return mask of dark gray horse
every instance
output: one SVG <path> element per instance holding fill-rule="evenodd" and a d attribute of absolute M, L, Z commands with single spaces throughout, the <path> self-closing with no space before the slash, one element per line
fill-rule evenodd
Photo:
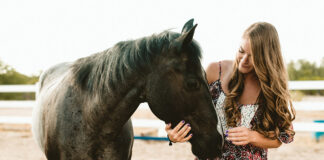
<path fill-rule="evenodd" d="M 119 42 L 111 48 L 99 53 L 78 60 L 72 63 L 61 63 L 49 69 L 42 74 L 39 83 L 39 89 L 37 95 L 37 105 L 33 114 L 33 131 L 38 144 L 49 160 L 103 160 L 126 160 L 131 159 L 133 140 L 133 128 L 130 118 L 141 102 L 148 102 L 151 110 L 158 118 L 168 123 L 176 124 L 181 120 L 191 123 L 193 137 L 190 141 L 192 145 L 192 150 L 195 155 L 203 159 L 220 156 L 223 139 L 217 130 L 217 118 L 208 89 L 204 71 L 200 62 L 201 53 L 198 45 L 193 39 L 194 32 L 197 25 L 193 26 L 193 20 L 189 20 L 184 26 L 181 34 L 169 31 L 165 31 L 159 34 L 130 41 Z"/>

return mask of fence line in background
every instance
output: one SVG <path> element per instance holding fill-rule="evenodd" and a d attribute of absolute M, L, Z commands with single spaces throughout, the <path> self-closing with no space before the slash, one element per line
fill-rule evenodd
<path fill-rule="evenodd" d="M 157 135 L 159 137 L 166 137 L 167 134 L 166 133 L 164 130 L 165 125 L 163 121 L 159 120 L 145 119 L 132 119 L 132 123 L 134 127 L 143 128 L 156 128 L 158 132 Z M 324 125 L 323 123 L 303 122 L 293 122 L 294 129 L 295 131 L 304 132 L 324 132 Z M 32 117 L 26 117 L 8 116 L 0 116 L 0 123 L 11 124 L 31 124 Z"/>
<path fill-rule="evenodd" d="M 36 85 L 0 85 L 0 94 L 1 92 L 4 93 L 16 93 L 31 92 L 35 92 L 36 90 Z"/>
<path fill-rule="evenodd" d="M 324 90 L 324 81 L 320 80 L 321 81 L 289 81 L 289 90 Z M 137 119 L 132 119 L 133 125 L 135 127 L 139 127 L 158 128 L 158 136 L 163 137 L 167 136 L 164 130 L 165 123 L 159 120 Z M 27 93 L 29 92 L 34 93 L 36 90 L 36 85 L 0 85 L 0 93 Z M 295 132 L 296 131 L 309 132 L 324 132 L 324 124 L 319 123 L 305 122 L 293 122 Z M 307 111 L 324 111 L 324 102 L 306 102 L 300 101 L 302 102 L 292 102 L 296 110 Z M 27 101 L 19 101 L 15 100 L 13 101 L 0 101 L 0 110 L 5 108 L 12 109 L 31 108 L 35 105 L 35 101 L 31 100 Z M 0 123 L 6 123 L 13 124 L 11 123 L 20 124 L 31 124 L 31 117 L 26 117 L 4 116 L 0 116 Z M 150 109 L 146 103 L 139 105 L 139 109 Z"/>
<path fill-rule="evenodd" d="M 324 111 L 324 102 L 318 102 L 302 101 L 300 102 L 293 102 L 293 107 L 294 105 L 295 110 L 300 111 Z M 36 105 L 35 101 L 31 100 L 27 101 L 1 101 L 0 99 L 0 109 L 3 108 L 13 108 L 17 109 L 22 108 L 32 108 Z M 138 109 L 145 110 L 149 110 L 149 106 L 145 103 L 144 103 L 140 105 Z"/>
<path fill-rule="evenodd" d="M 310 81 L 289 81 L 288 84 L 289 90 L 324 90 L 324 80 L 314 80 Z"/>

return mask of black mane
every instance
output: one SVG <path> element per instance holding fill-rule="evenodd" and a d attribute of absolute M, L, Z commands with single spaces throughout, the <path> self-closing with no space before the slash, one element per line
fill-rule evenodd
<path fill-rule="evenodd" d="M 114 91 L 118 87 L 125 86 L 126 80 L 128 84 L 136 80 L 138 76 L 143 76 L 151 69 L 154 58 L 164 53 L 163 49 L 169 49 L 171 43 L 182 34 L 169 31 L 164 31 L 164 32 L 147 37 L 141 38 L 136 40 L 122 41 L 113 46 L 113 47 L 101 52 L 94 54 L 90 56 L 78 59 L 72 66 L 73 80 L 81 89 L 86 90 L 92 93 L 95 92 L 99 92 L 99 94 L 106 93 L 110 90 Z M 190 46 L 191 57 L 199 61 L 201 57 L 201 52 L 197 42 L 193 41 Z M 135 78 L 133 73 L 136 73 Z"/>

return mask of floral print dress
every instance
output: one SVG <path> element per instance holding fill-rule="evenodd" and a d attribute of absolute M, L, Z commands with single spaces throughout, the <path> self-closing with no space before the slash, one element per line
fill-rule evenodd
<path fill-rule="evenodd" d="M 241 146 L 235 145 L 229 141 L 230 140 L 225 139 L 224 144 L 222 156 L 220 159 L 228 160 L 241 159 L 248 160 L 252 159 L 257 160 L 267 160 L 267 149 L 257 147 L 251 144 Z M 220 78 L 218 80 L 210 84 L 209 87 L 210 91 L 216 111 L 220 121 L 219 126 L 224 132 L 230 128 L 227 126 L 224 107 L 224 103 L 226 96 L 222 88 Z M 248 105 L 238 105 L 241 113 L 241 120 L 239 126 L 243 126 L 250 129 L 258 123 L 258 119 L 261 115 L 258 109 L 258 104 L 252 104 Z M 293 136 L 285 132 L 281 132 L 280 136 L 278 138 L 281 142 L 285 143 L 289 143 L 293 141 Z M 221 74 L 221 64 L 220 69 L 219 78 Z M 223 134 L 225 138 L 225 133 L 223 133 Z"/>

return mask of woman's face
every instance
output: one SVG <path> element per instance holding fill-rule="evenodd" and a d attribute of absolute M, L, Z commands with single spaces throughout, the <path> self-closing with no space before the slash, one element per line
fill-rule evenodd
<path fill-rule="evenodd" d="M 239 72 L 240 72 L 244 74 L 250 73 L 250 72 L 254 71 L 254 65 L 253 65 L 251 48 L 249 39 L 247 38 L 243 38 L 239 49 L 237 54 L 237 58 L 239 62 L 238 68 Z"/>

